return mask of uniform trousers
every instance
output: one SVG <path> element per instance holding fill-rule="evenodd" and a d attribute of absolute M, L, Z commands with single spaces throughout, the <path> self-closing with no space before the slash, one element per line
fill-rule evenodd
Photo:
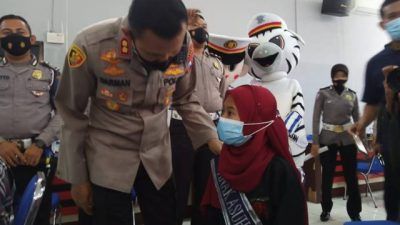
<path fill-rule="evenodd" d="M 175 205 L 175 189 L 172 179 L 169 179 L 160 190 L 157 190 L 143 166 L 140 164 L 134 184 L 134 188 L 136 192 L 142 216 L 145 224 L 148 225 L 176 225 L 177 221 Z M 130 193 L 125 193 L 99 186 L 93 184 L 93 216 L 89 216 L 81 211 L 80 212 L 79 224 L 90 225 L 133 225 L 133 218 L 132 199 Z"/>
<path fill-rule="evenodd" d="M 347 209 L 348 215 L 352 218 L 357 217 L 361 211 L 361 199 L 359 190 L 358 185 L 357 173 L 356 169 L 357 165 L 357 148 L 354 144 L 342 146 L 335 144 L 331 144 L 333 145 L 328 145 L 328 151 L 321 154 L 320 159 L 322 167 L 322 201 L 321 203 L 323 212 L 330 212 L 332 208 L 333 204 L 332 199 L 332 188 L 336 164 L 336 159 L 338 151 L 340 153 L 344 174 L 346 184 L 349 196 L 347 202 Z"/>

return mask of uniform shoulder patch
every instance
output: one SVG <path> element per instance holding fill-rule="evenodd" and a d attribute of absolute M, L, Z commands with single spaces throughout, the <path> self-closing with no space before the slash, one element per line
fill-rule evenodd
<path fill-rule="evenodd" d="M 80 47 L 75 44 L 73 44 L 68 53 L 68 63 L 70 68 L 77 68 L 84 64 L 84 63 L 86 60 L 86 55 Z"/>

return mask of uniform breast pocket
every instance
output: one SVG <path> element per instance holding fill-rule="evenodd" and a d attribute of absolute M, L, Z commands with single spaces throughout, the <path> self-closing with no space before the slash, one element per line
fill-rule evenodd
<path fill-rule="evenodd" d="M 40 80 L 29 78 L 27 84 L 26 83 L 27 92 L 27 96 L 28 100 L 30 100 L 34 102 L 37 102 L 48 103 L 48 102 L 50 98 L 50 82 L 47 80 Z"/>
<path fill-rule="evenodd" d="M 9 80 L 0 80 L 0 92 L 8 90 L 10 86 L 10 84 Z"/>
<path fill-rule="evenodd" d="M 0 80 L 0 106 L 5 106 L 9 105 L 12 101 L 12 95 L 10 85 L 10 81 L 8 80 Z"/>

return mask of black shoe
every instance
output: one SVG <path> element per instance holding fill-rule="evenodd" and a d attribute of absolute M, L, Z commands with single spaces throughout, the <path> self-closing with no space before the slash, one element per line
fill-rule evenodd
<path fill-rule="evenodd" d="M 361 221 L 361 219 L 360 215 L 356 215 L 358 216 L 352 216 L 350 217 L 352 221 Z"/>
<path fill-rule="evenodd" d="M 320 220 L 323 222 L 325 222 L 329 220 L 330 218 L 330 212 L 325 212 L 323 211 L 320 216 Z"/>

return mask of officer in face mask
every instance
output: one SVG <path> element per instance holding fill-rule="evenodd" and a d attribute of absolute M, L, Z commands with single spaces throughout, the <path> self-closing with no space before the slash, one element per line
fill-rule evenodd
<path fill-rule="evenodd" d="M 328 151 L 323 153 L 319 156 L 322 166 L 322 212 L 320 218 L 321 222 L 330 220 L 330 212 L 332 208 L 332 187 L 336 163 L 336 157 L 338 152 L 340 153 L 343 166 L 345 179 L 349 195 L 347 206 L 347 211 L 350 218 L 354 221 L 360 220 L 361 202 L 356 172 L 357 158 L 357 148 L 352 137 L 346 130 L 352 125 L 352 121 L 357 122 L 359 118 L 359 110 L 357 96 L 355 92 L 344 85 L 348 79 L 348 68 L 342 64 L 338 64 L 332 67 L 331 76 L 333 85 L 320 89 L 317 95 L 315 102 L 313 118 L 313 137 L 312 154 L 317 157 L 320 145 L 328 146 Z M 322 130 L 320 133 L 320 121 L 322 115 Z"/>
<path fill-rule="evenodd" d="M 46 166 L 44 162 L 44 149 L 48 148 L 57 138 L 61 124 L 61 120 L 54 107 L 54 96 L 57 88 L 59 71 L 46 63 L 38 61 L 31 51 L 31 47 L 37 38 L 31 33 L 30 26 L 24 18 L 14 15 L 7 15 L 0 18 L 0 38 L 1 48 L 5 52 L 5 56 L 0 62 L 0 157 L 5 161 L 12 171 L 16 186 L 16 195 L 21 196 L 32 177 L 39 171 L 46 171 Z M 40 209 L 36 218 L 35 224 L 45 225 L 49 223 L 51 204 L 51 191 L 48 185 Z M 47 180 L 49 185 L 54 174 L 52 171 Z"/>
<path fill-rule="evenodd" d="M 218 139 L 213 121 L 200 104 L 195 90 L 199 81 L 191 72 L 197 69 L 197 61 L 193 60 L 195 54 L 188 30 L 188 17 L 186 8 L 181 0 L 133 0 L 127 16 L 102 21 L 81 31 L 74 40 L 67 56 L 56 100 L 56 105 L 66 125 L 62 127 L 59 160 L 59 176 L 71 184 L 71 195 L 76 204 L 88 214 L 92 214 L 93 224 L 100 225 L 118 224 L 133 225 L 131 192 L 133 188 L 137 194 L 141 212 L 146 225 L 177 225 L 177 217 L 174 179 L 172 172 L 171 146 L 167 115 L 171 105 L 178 112 L 194 147 L 206 146 L 216 154 L 220 152 L 222 146 Z M 85 113 L 90 99 L 89 114 Z M 206 75 L 213 74 L 210 69 Z"/>
<path fill-rule="evenodd" d="M 172 118 L 170 127 L 172 152 L 173 154 L 173 165 L 175 180 L 177 191 L 177 211 L 180 225 L 184 217 L 185 210 L 188 202 L 188 197 L 190 184 L 193 176 L 193 190 L 192 213 L 192 224 L 202 224 L 202 216 L 200 213 L 200 204 L 210 171 L 210 161 L 215 155 L 209 149 L 206 144 L 195 151 L 188 136 L 181 117 L 178 112 L 173 109 L 171 111 Z M 199 9 L 188 9 L 188 30 L 193 42 L 194 52 L 194 60 L 191 75 L 195 77 L 197 81 L 194 94 L 215 124 L 220 115 L 222 108 L 222 104 L 227 86 L 224 75 L 223 65 L 217 57 L 208 52 L 206 48 L 208 40 L 207 24 Z"/>

